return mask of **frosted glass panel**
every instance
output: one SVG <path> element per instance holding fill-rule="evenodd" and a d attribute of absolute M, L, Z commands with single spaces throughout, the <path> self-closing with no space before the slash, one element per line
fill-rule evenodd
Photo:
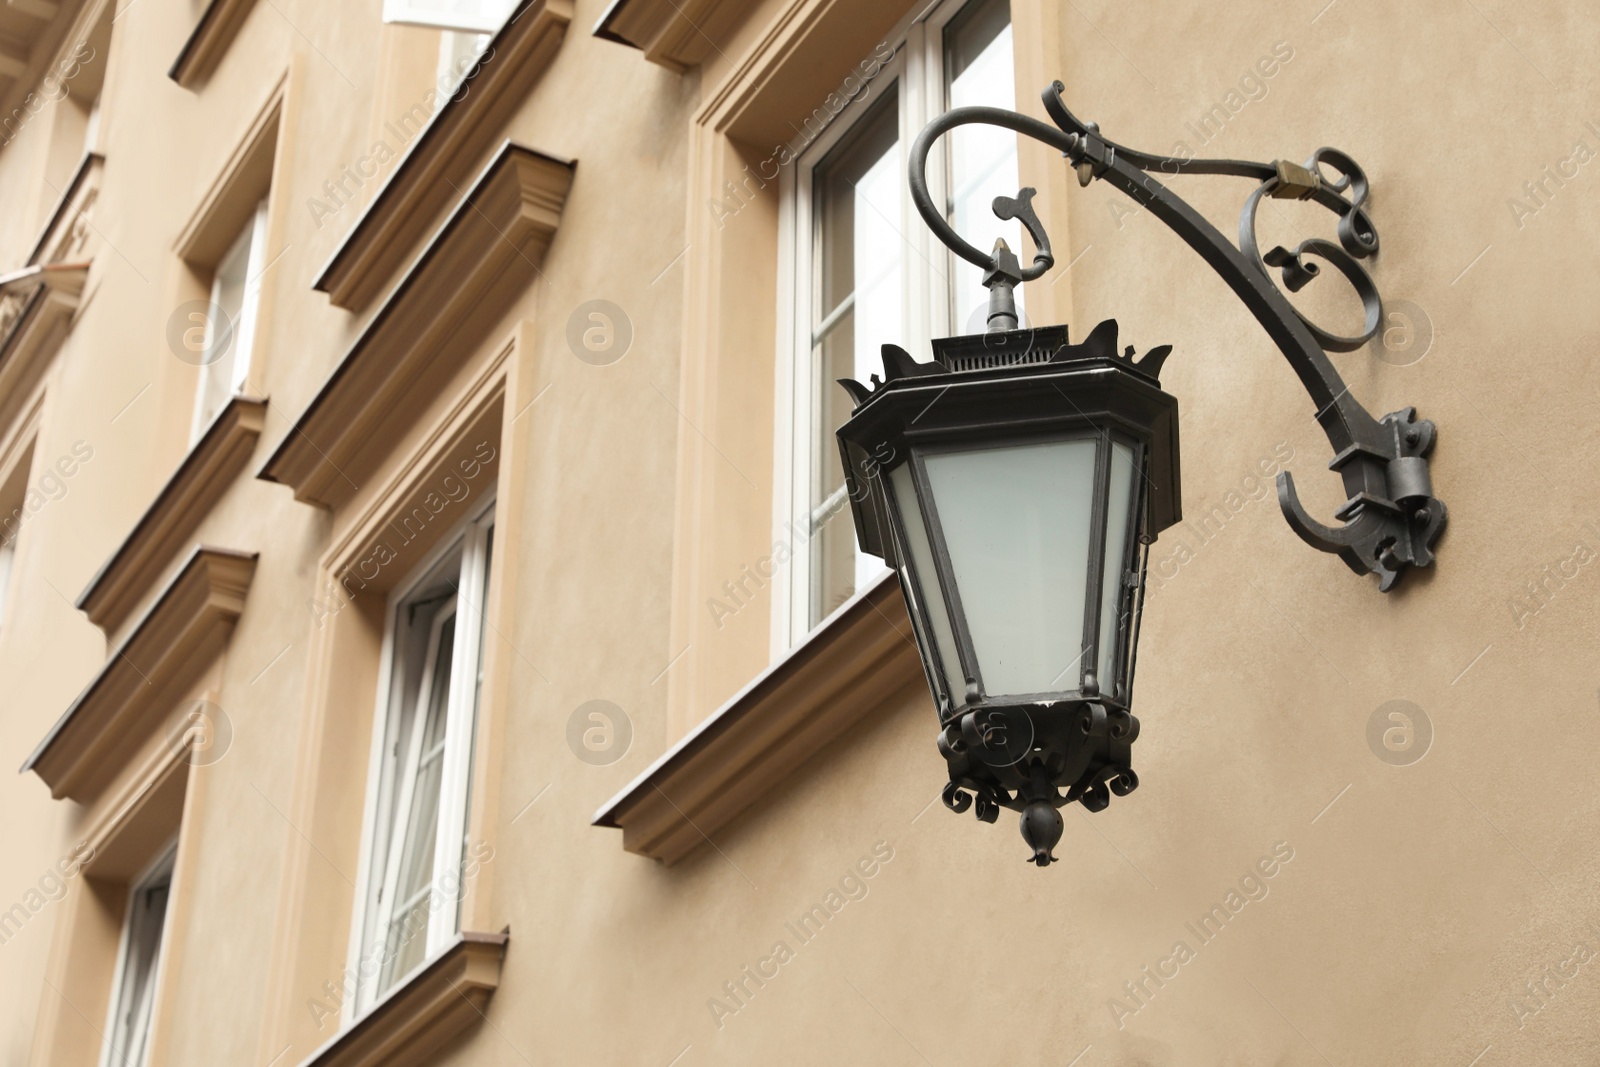
<path fill-rule="evenodd" d="M 922 605 L 932 631 L 931 638 L 943 663 L 945 676 L 944 680 L 954 708 L 962 703 L 965 695 L 965 678 L 959 661 L 956 641 L 937 577 L 926 529 L 915 493 L 909 464 L 903 464 L 888 475 L 909 546 L 910 562 L 916 576 L 906 575 L 907 582 Z"/>
<path fill-rule="evenodd" d="M 1108 492 L 1108 512 L 1103 574 L 1104 578 L 1101 616 L 1099 626 L 1099 664 L 1096 677 L 1104 693 L 1114 694 L 1113 659 L 1117 642 L 1118 629 L 1122 624 L 1119 614 L 1129 529 L 1128 519 L 1136 474 L 1132 448 L 1113 441 Z"/>
<path fill-rule="evenodd" d="M 925 464 L 986 694 L 990 696 L 1011 696 L 1078 687 L 1082 653 L 1096 445 L 1094 440 L 1075 440 L 929 455 Z"/>

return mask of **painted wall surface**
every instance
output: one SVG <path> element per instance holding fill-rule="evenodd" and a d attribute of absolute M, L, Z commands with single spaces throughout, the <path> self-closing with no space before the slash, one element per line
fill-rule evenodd
<path fill-rule="evenodd" d="M 725 558 L 754 559 L 769 538 L 773 460 L 741 442 L 772 439 L 770 396 L 697 426 L 681 393 L 693 330 L 688 274 L 704 265 L 689 223 L 718 190 L 692 184 L 690 127 L 776 24 L 836 6 L 809 0 L 732 5 L 704 65 L 681 75 L 590 32 L 608 5 L 580 0 L 559 53 L 501 135 L 578 165 L 558 231 L 536 281 L 489 329 L 484 352 L 523 330 L 522 395 L 537 397 L 502 439 L 524 456 L 518 502 L 501 515 L 511 567 L 506 694 L 482 928 L 511 930 L 503 972 L 485 1019 L 436 1057 L 439 1064 L 1037 1063 L 1091 1065 L 1586 1065 L 1600 1043 L 1600 796 L 1591 767 L 1600 745 L 1600 440 L 1596 245 L 1600 243 L 1600 37 L 1585 3 L 1504 3 L 1012 1 L 1032 56 L 1056 56 L 1068 103 L 1112 138 L 1148 150 L 1270 161 L 1336 145 L 1366 167 L 1382 249 L 1372 272 L 1395 313 L 1380 343 L 1333 359 L 1374 415 L 1413 405 L 1440 428 L 1431 475 L 1451 514 L 1436 566 L 1388 595 L 1297 540 L 1276 511 L 1271 476 L 1292 469 L 1308 508 L 1329 521 L 1342 496 L 1309 401 L 1278 352 L 1217 277 L 1166 229 L 1108 188 L 1057 181 L 1040 200 L 1059 263 L 1037 286 L 1081 335 L 1114 316 L 1128 344 L 1176 346 L 1163 378 L 1182 406 L 1184 521 L 1155 544 L 1139 659 L 1137 792 L 1096 816 L 1069 807 L 1057 866 L 1032 868 L 1009 813 L 991 827 L 933 805 L 944 779 L 927 692 L 906 688 L 685 861 L 671 868 L 623 851 L 619 834 L 590 826 L 593 813 L 765 665 L 763 633 L 692 651 L 678 646 L 673 621 L 713 596 L 725 572 L 675 576 L 686 508 L 739 531 Z M 106 640 L 72 604 L 184 456 L 196 372 L 168 344 L 180 274 L 173 244 L 251 121 L 286 76 L 294 109 L 275 175 L 258 390 L 271 404 L 257 452 L 192 540 L 261 553 L 249 600 L 216 675 L 232 738 L 222 758 L 195 768 L 183 839 L 184 893 L 161 991 L 162 1065 L 295 1064 L 336 1030 L 311 1007 L 323 990 L 289 969 L 269 973 L 302 864 L 333 863 L 341 890 L 303 904 L 348 924 L 354 861 L 289 818 L 301 796 L 321 558 L 337 519 L 254 476 L 368 322 L 310 287 L 395 165 L 328 195 L 431 87 L 431 31 L 382 28 L 379 1 L 265 0 L 200 91 L 182 90 L 165 75 L 199 13 L 185 0 L 142 0 L 116 9 L 103 101 L 104 182 L 93 219 L 100 243 L 80 313 L 47 374 L 29 482 L 49 500 L 23 528 L 0 641 L 0 755 L 19 765 L 106 660 Z M 30 774 L 1 778 L 0 908 L 27 912 L 0 945 L 0 1064 L 40 1064 L 44 1027 L 103 1029 L 90 992 L 53 986 L 86 886 L 48 875 L 93 819 Z M 0 150 L 0 274 L 21 266 L 43 222 L 41 122 Z M 598 767 L 568 747 L 569 717 L 596 698 L 616 703 L 632 725 L 626 754 Z M 633 335 L 624 357 L 601 366 L 569 345 L 568 320 L 594 299 L 622 308 Z M 751 486 L 708 503 L 684 490 L 683 455 L 726 434 Z M 1276 201 L 1260 217 L 1262 247 L 1334 233 L 1325 211 Z M 1195 177 L 1178 188 L 1229 234 L 1249 182 Z M 709 681 L 669 715 L 669 687 L 685 653 Z M 770 285 L 724 277 L 720 301 L 774 302 Z M 851 0 L 863 23 L 893 25 L 910 4 Z M 1353 302 L 1307 294 L 1305 307 L 1353 325 Z M 344 775 L 366 774 L 365 746 L 323 756 Z M 80 441 L 93 451 L 69 479 L 47 469 Z M 746 359 L 770 360 L 773 334 L 750 330 Z M 797 925 L 820 905 L 820 934 Z"/>

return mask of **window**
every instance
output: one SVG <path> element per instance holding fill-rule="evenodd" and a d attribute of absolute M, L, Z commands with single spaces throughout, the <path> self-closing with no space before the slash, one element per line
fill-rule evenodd
<path fill-rule="evenodd" d="M 161 961 L 161 953 L 176 847 L 174 843 L 129 890 L 129 900 L 101 1059 L 101 1067 L 146 1067 L 153 1003 Z"/>
<path fill-rule="evenodd" d="M 460 929 L 461 880 L 475 722 L 481 684 L 483 615 L 493 523 L 493 506 L 465 526 L 391 601 L 368 817 L 371 838 L 352 969 L 359 984 L 353 1007 L 358 1014 L 418 966 L 448 945 Z"/>
<path fill-rule="evenodd" d="M 784 595 L 775 598 L 777 649 L 797 643 L 883 570 L 883 562 L 858 550 L 834 431 L 850 414 L 850 402 L 835 380 L 846 376 L 862 381 L 881 371 L 880 345 L 893 342 L 922 357 L 931 336 L 983 331 L 987 304 L 978 268 L 958 260 L 927 234 L 907 191 L 907 147 L 926 121 L 950 107 L 980 105 L 1013 108 L 1015 96 L 1011 30 L 1007 0 L 949 0 L 909 26 L 892 59 L 802 153 L 784 181 L 786 244 L 790 251 L 791 376 L 780 402 L 790 407 L 780 424 L 793 428 L 788 450 L 780 449 L 785 539 L 793 547 Z M 929 177 L 934 196 L 944 196 L 952 224 L 971 243 L 984 249 L 1003 236 L 1022 259 L 1020 223 L 996 220 L 989 207 L 994 195 L 1016 195 L 1019 185 L 1015 134 L 986 127 L 962 127 L 942 140 L 943 156 L 930 156 Z"/>
<path fill-rule="evenodd" d="M 14 610 L 11 591 L 20 532 L 27 518 L 27 479 L 31 470 L 35 444 L 30 441 L 6 474 L 0 476 L 0 633 L 10 623 Z"/>
<path fill-rule="evenodd" d="M 8 620 L 9 591 L 16 550 L 16 536 L 10 533 L 0 533 L 0 626 Z"/>
<path fill-rule="evenodd" d="M 197 440 L 231 398 L 245 390 L 249 373 L 264 262 L 267 201 L 263 199 L 216 267 L 212 278 L 209 310 L 206 319 L 202 367 L 190 441 Z"/>
<path fill-rule="evenodd" d="M 438 78 L 441 91 L 447 93 L 453 90 L 495 33 L 499 30 L 516 4 L 516 0 L 385 0 L 383 18 L 385 22 L 442 29 L 438 67 Z"/>

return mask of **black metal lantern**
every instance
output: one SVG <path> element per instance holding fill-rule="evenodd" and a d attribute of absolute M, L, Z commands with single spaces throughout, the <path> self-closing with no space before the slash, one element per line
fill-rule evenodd
<path fill-rule="evenodd" d="M 1076 799 L 1095 812 L 1138 787 L 1129 757 L 1140 726 L 1132 713 L 1132 689 L 1148 546 L 1180 513 L 1176 402 L 1158 386 L 1166 345 L 1134 362 L 1132 347 L 1118 355 L 1116 322 L 1102 322 L 1081 345 L 1069 345 L 1065 326 L 1018 330 L 1014 286 L 1041 277 L 1054 264 L 1047 235 L 1032 207 L 1033 189 L 993 200 L 995 215 L 1024 225 L 1037 250 L 1026 270 L 1002 240 L 986 255 L 950 227 L 925 180 L 929 151 L 937 138 L 961 125 L 984 124 L 1014 131 L 1062 152 L 1085 187 L 1099 180 L 1136 201 L 1198 252 L 1256 317 L 1307 389 L 1349 497 L 1330 526 L 1306 513 L 1288 471 L 1278 473 L 1279 504 L 1290 526 L 1305 541 L 1392 590 L 1409 568 L 1430 566 L 1448 513 L 1432 490 L 1428 461 L 1437 430 L 1408 407 L 1376 419 L 1353 397 L 1326 352 L 1355 350 L 1376 336 L 1383 315 L 1378 290 L 1360 261 L 1377 254 L 1378 233 L 1365 208 L 1368 180 L 1351 157 L 1320 147 L 1304 163 L 1168 158 L 1117 144 L 1066 109 L 1056 81 L 1041 96 L 1053 126 L 1008 110 L 960 107 L 937 118 L 920 133 L 910 150 L 910 192 L 924 222 L 953 253 L 982 268 L 990 296 L 987 334 L 933 341 L 934 362 L 920 364 L 896 345 L 883 346 L 885 375 L 869 388 L 846 380 L 856 410 L 838 433 L 860 545 L 897 570 L 940 721 L 939 747 L 949 766 L 946 806 L 993 823 L 1001 806 L 1022 812 L 1022 832 L 1043 867 L 1063 829 L 1058 808 Z M 1229 175 L 1258 181 L 1240 214 L 1238 247 L 1152 176 Z M 1361 299 L 1366 321 L 1361 335 L 1344 336 L 1324 330 L 1296 309 L 1271 275 L 1292 293 L 1323 275 L 1316 259 L 1333 266 Z M 1305 200 L 1338 214 L 1338 243 L 1312 237 L 1294 248 L 1258 249 L 1254 217 L 1263 198 Z"/>
<path fill-rule="evenodd" d="M 950 767 L 945 804 L 993 823 L 1001 806 L 1023 812 L 1023 833 L 1043 866 L 1061 833 L 1060 805 L 1076 800 L 1097 811 L 1138 785 L 1129 754 L 1139 726 L 1131 711 L 1134 656 L 1148 542 L 1179 519 L 1177 401 L 1160 389 L 1156 374 L 1170 348 L 1158 348 L 1137 363 L 1117 351 L 1117 324 L 1107 320 L 1081 344 L 1069 345 L 1066 327 L 1007 331 L 935 341 L 933 363 L 920 364 L 896 346 L 883 346 L 886 379 L 872 389 L 847 381 L 857 409 L 838 434 L 862 547 L 897 570 L 940 719 L 939 746 Z"/>

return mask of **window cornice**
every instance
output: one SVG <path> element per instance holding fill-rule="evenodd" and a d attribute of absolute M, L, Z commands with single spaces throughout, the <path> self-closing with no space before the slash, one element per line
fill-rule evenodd
<path fill-rule="evenodd" d="M 32 770 L 51 787 L 52 796 L 90 804 L 121 769 L 120 754 L 135 751 L 174 693 L 179 693 L 208 667 L 227 643 L 240 614 L 256 567 L 258 554 L 201 546 L 194 553 L 22 766 L 24 772 Z"/>
<path fill-rule="evenodd" d="M 38 265 L 0 278 L 0 429 L 10 424 L 20 404 L 26 402 L 43 376 L 45 369 L 65 338 L 68 327 L 81 302 L 89 270 L 89 262 Z"/>
<path fill-rule="evenodd" d="M 88 240 L 89 220 L 98 197 L 105 159 L 101 153 L 88 152 L 84 156 L 68 185 L 59 198 L 28 259 L 30 265 L 59 262 L 83 252 Z"/>
<path fill-rule="evenodd" d="M 372 1009 L 302 1062 L 301 1067 L 401 1067 L 426 1062 L 430 1055 L 484 1017 L 484 1009 L 498 985 L 508 933 L 465 933 L 374 1005 Z"/>
<path fill-rule="evenodd" d="M 571 0 L 522 0 L 457 90 L 439 107 L 316 280 L 313 288 L 328 294 L 333 305 L 357 312 L 365 308 L 399 271 L 416 244 L 471 175 L 471 171 L 533 86 L 553 61 L 572 18 Z"/>
<path fill-rule="evenodd" d="M 124 540 L 82 592 L 75 605 L 110 638 L 114 638 L 136 606 L 156 584 L 167 565 L 180 550 L 247 463 L 264 425 L 267 400 L 235 395 L 193 447 Z"/>
<path fill-rule="evenodd" d="M 597 813 L 593 825 L 622 829 L 624 849 L 672 865 L 775 790 L 813 756 L 905 686 L 921 683 L 921 666 L 896 579 L 888 574 L 853 598 L 825 624 L 702 723 Z"/>
<path fill-rule="evenodd" d="M 185 89 L 194 89 L 210 77 L 242 27 L 257 0 L 212 0 L 183 46 L 168 73 L 169 78 Z"/>
<path fill-rule="evenodd" d="M 379 452 L 372 445 L 381 433 L 411 424 L 436 397 L 422 385 L 456 364 L 479 343 L 481 332 L 530 284 L 555 233 L 572 179 L 574 164 L 507 142 L 302 414 L 257 476 L 292 487 L 298 501 L 335 509 L 357 487 L 351 479 Z"/>

